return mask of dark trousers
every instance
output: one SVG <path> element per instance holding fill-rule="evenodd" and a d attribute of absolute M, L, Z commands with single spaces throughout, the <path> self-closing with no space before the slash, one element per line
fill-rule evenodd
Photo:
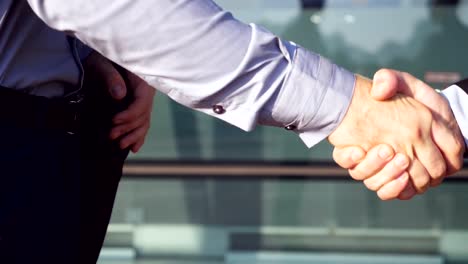
<path fill-rule="evenodd" d="M 109 132 L 112 116 L 120 109 L 100 91 L 98 83 L 95 87 L 87 86 L 83 109 L 80 116 L 81 126 L 73 136 L 63 131 L 38 128 L 17 127 L 0 120 L 0 264 L 25 263 L 29 264 L 40 263 L 96 263 L 106 232 L 112 210 L 114 199 L 121 176 L 123 163 L 128 153 L 119 149 L 116 143 L 109 140 Z"/>

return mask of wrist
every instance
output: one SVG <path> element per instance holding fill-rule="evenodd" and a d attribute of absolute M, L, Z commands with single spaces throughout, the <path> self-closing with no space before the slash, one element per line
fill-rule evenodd
<path fill-rule="evenodd" d="M 371 110 L 372 106 L 372 100 L 370 100 L 370 91 L 372 86 L 372 82 L 368 79 L 364 77 L 359 75 L 355 75 L 356 77 L 353 96 L 352 96 L 350 104 L 347 111 L 342 120 L 335 130 L 329 135 L 328 140 L 330 143 L 336 146 L 339 145 L 343 137 L 347 137 L 348 131 L 354 131 L 359 130 L 364 127 L 363 120 Z"/>

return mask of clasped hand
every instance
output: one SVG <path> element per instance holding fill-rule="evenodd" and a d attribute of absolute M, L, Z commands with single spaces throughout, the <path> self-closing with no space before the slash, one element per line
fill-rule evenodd
<path fill-rule="evenodd" d="M 356 81 L 355 92 L 347 113 L 339 126 L 328 138 L 331 144 L 335 146 L 334 159 L 341 166 L 349 170 L 351 176 L 356 180 L 363 181 L 367 188 L 376 192 L 381 199 L 386 200 L 398 198 L 404 200 L 410 199 L 417 194 L 425 193 L 429 187 L 439 185 L 447 175 L 452 174 L 461 169 L 464 144 L 456 121 L 446 100 L 425 83 L 406 73 L 389 70 L 380 70 L 374 77 L 374 83 L 358 75 Z"/>

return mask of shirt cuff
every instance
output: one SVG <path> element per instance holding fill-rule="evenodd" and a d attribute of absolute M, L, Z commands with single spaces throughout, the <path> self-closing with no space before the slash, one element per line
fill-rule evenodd
<path fill-rule="evenodd" d="M 320 142 L 331 134 L 341 122 L 345 115 L 349 106 L 354 90 L 355 78 L 354 74 L 332 63 L 327 59 L 305 49 L 298 47 L 294 61 L 294 65 L 286 82 L 285 87 L 279 97 L 277 105 L 273 114 L 282 115 L 276 119 L 289 120 L 294 120 L 287 126 L 296 128 L 294 130 L 309 148 Z"/>
<path fill-rule="evenodd" d="M 441 92 L 446 98 L 449 102 L 451 108 L 459 127 L 464 138 L 466 144 L 468 145 L 468 108 L 462 106 L 468 106 L 468 95 L 460 87 L 456 85 L 452 85 Z"/>
<path fill-rule="evenodd" d="M 310 123 L 299 132 L 299 136 L 309 148 L 313 146 L 329 136 L 338 126 L 341 122 L 346 114 L 350 104 L 354 91 L 356 78 L 354 74 L 338 66 L 323 58 L 321 62 L 323 78 L 327 78 L 330 82 L 325 86 L 325 90 L 318 108 L 315 115 Z M 318 85 L 323 85 L 326 83 L 319 80 Z"/>

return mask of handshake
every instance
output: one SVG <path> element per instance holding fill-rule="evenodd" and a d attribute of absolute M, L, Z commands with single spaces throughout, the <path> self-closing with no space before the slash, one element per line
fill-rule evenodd
<path fill-rule="evenodd" d="M 328 140 L 335 148 L 333 155 L 334 159 L 340 166 L 349 170 L 351 176 L 356 180 L 363 181 L 366 187 L 375 192 L 383 200 L 399 199 L 406 200 L 413 198 L 417 194 L 422 194 L 432 187 L 438 186 L 446 176 L 453 174 L 462 168 L 465 144 L 458 125 L 447 100 L 428 85 L 407 73 L 384 69 L 379 71 L 375 74 L 373 82 L 360 76 L 356 78 L 355 91 L 347 113 L 341 123 L 334 132 L 329 135 Z"/>

